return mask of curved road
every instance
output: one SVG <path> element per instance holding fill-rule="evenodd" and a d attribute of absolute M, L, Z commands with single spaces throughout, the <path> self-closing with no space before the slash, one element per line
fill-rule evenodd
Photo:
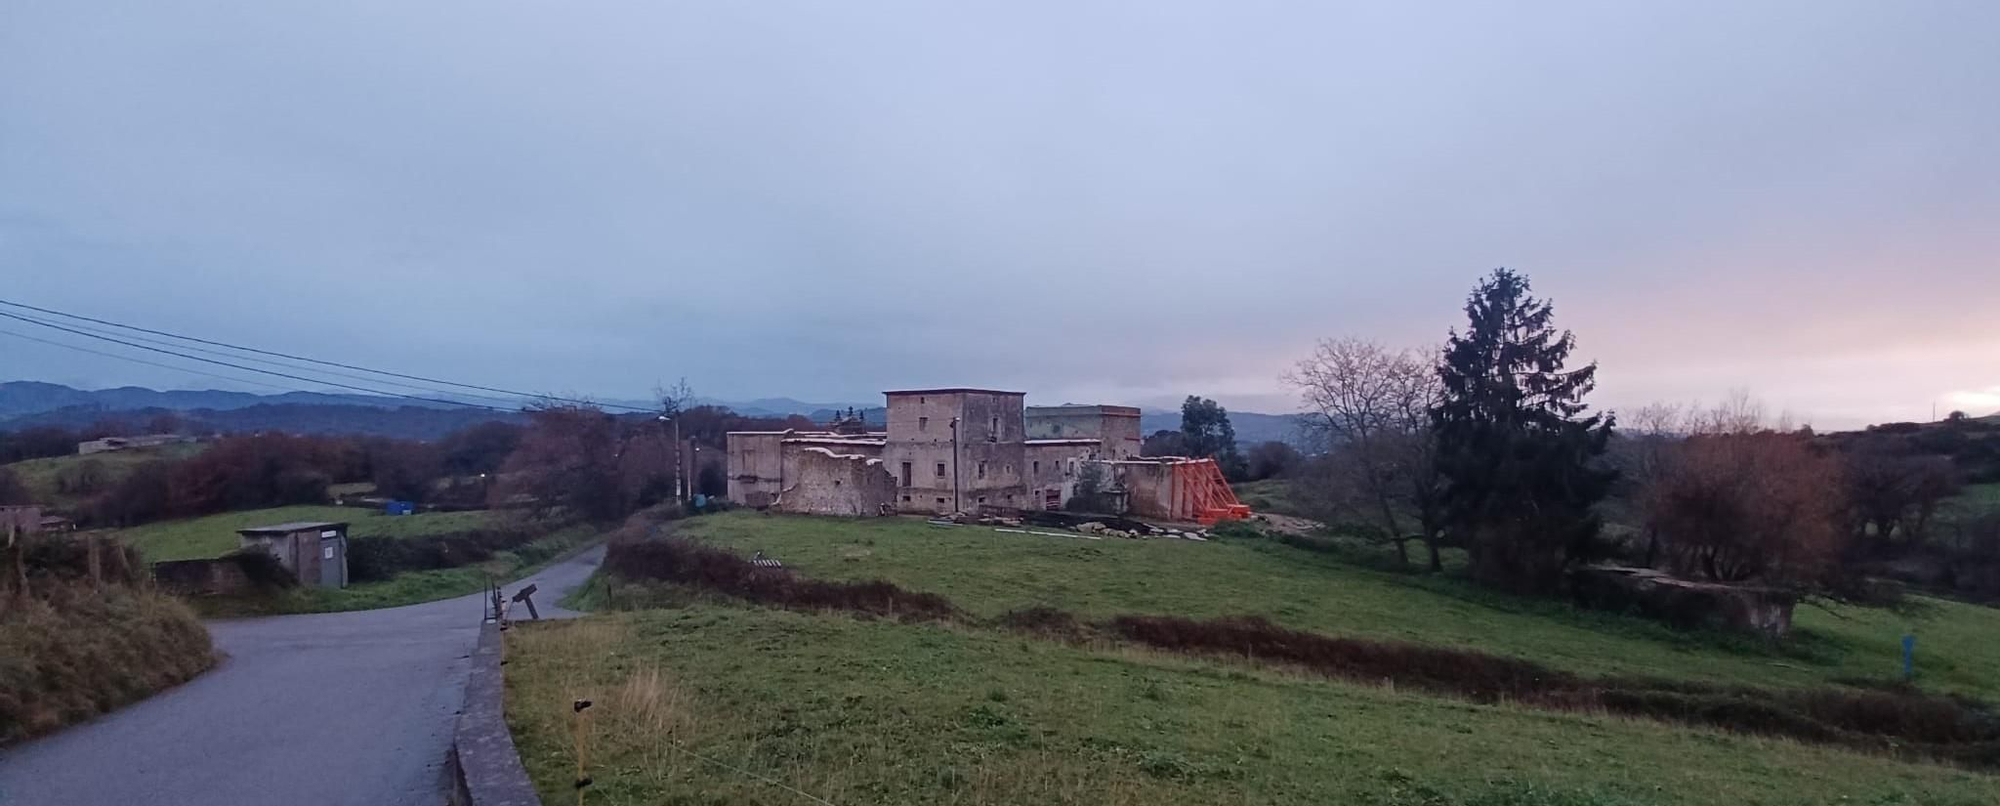
<path fill-rule="evenodd" d="M 444 763 L 483 609 L 479 594 L 449 600 L 380 610 L 217 621 L 207 625 L 225 659 L 206 675 L 106 716 L 16 748 L 0 756 L 0 806 L 128 804 L 175 806 L 249 806 L 339 804 L 382 806 L 444 803 Z M 575 616 L 553 604 L 588 578 L 605 553 L 600 545 L 508 587 L 509 593 L 531 582 L 540 586 L 534 600 L 545 618 Z"/>

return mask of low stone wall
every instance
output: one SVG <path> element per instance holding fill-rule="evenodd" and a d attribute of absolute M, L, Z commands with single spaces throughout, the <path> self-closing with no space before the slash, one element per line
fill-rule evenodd
<path fill-rule="evenodd" d="M 241 564 L 232 558 L 219 558 L 157 562 L 152 567 L 154 577 L 159 586 L 178 595 L 221 595 L 241 593 L 253 587 Z"/>
<path fill-rule="evenodd" d="M 1680 579 L 1654 569 L 1599 565 L 1577 568 L 1571 575 L 1573 591 L 1581 604 L 1600 609 L 1638 612 L 1680 628 L 1710 627 L 1750 633 L 1776 641 L 1789 633 L 1797 597 L 1784 591 L 1751 585 L 1733 585 Z"/>
<path fill-rule="evenodd" d="M 447 802 L 453 806 L 540 806 L 541 802 L 523 766 L 504 718 L 504 687 L 501 664 L 503 636 L 495 622 L 483 623 L 477 646 L 471 657 L 471 666 L 465 692 L 465 704 L 455 728 L 448 765 L 452 789 Z"/>

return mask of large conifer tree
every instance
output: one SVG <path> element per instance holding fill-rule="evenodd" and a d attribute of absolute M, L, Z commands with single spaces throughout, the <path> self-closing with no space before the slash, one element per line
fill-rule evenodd
<path fill-rule="evenodd" d="M 1604 497 L 1616 475 L 1598 462 L 1611 433 L 1611 418 L 1589 413 L 1583 398 L 1594 388 L 1595 363 L 1569 371 L 1564 365 L 1575 343 L 1572 333 L 1552 327 L 1553 305 L 1530 295 L 1528 278 L 1502 267 L 1480 282 L 1466 303 L 1467 330 L 1451 334 L 1440 369 L 1445 398 L 1433 414 L 1440 469 L 1446 481 L 1446 515 L 1452 535 L 1468 550 L 1474 575 L 1483 581 L 1522 592 L 1547 592 L 1559 586 L 1566 566 L 1589 557 L 1601 526 L 1591 507 Z"/>

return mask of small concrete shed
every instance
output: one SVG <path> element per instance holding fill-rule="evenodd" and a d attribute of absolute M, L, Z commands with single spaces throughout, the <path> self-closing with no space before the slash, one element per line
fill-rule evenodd
<path fill-rule="evenodd" d="M 347 522 L 292 522 L 238 530 L 242 548 L 259 548 L 272 555 L 285 567 L 293 572 L 302 585 L 341 588 L 348 583 L 347 554 Z"/>

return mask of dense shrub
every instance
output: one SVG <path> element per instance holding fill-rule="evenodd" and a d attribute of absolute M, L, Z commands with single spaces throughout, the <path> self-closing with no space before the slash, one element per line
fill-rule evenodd
<path fill-rule="evenodd" d="M 912 620 L 945 619 L 959 612 L 944 596 L 908 591 L 888 581 L 836 582 L 805 579 L 781 568 L 760 567 L 733 553 L 676 538 L 627 538 L 612 541 L 602 567 L 626 580 L 662 581 L 690 585 L 759 603 L 800 610 L 842 610 Z"/>
<path fill-rule="evenodd" d="M 281 563 L 275 556 L 260 548 L 243 548 L 225 555 L 224 559 L 234 562 L 242 571 L 245 577 L 254 588 L 264 591 L 276 591 L 296 587 L 299 583 L 296 574 Z"/>
<path fill-rule="evenodd" d="M 45 583 L 64 583 L 91 579 L 91 555 L 95 551 L 97 568 L 96 581 L 107 584 L 138 585 L 145 579 L 145 565 L 137 550 L 112 540 L 67 539 L 63 537 L 43 535 L 25 540 L 20 544 L 30 585 L 38 588 Z"/>
<path fill-rule="evenodd" d="M 454 568 L 485 561 L 498 552 L 516 549 L 532 542 L 546 533 L 546 529 L 521 526 L 506 526 L 408 538 L 377 536 L 350 539 L 347 554 L 350 580 L 354 582 L 382 581 L 404 572 Z"/>

